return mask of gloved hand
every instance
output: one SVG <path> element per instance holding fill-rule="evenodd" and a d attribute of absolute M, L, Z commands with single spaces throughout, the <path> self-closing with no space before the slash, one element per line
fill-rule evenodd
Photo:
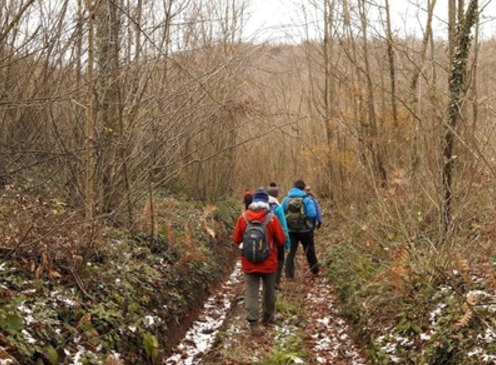
<path fill-rule="evenodd" d="M 317 222 L 316 227 L 318 229 L 320 229 L 322 225 L 322 222 Z"/>

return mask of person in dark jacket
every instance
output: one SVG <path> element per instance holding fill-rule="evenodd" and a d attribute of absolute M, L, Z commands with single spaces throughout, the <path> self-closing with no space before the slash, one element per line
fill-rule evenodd
<path fill-rule="evenodd" d="M 312 223 L 317 217 L 317 212 L 314 201 L 310 198 L 304 190 L 306 186 L 304 180 L 299 180 L 294 183 L 294 187 L 289 190 L 288 194 L 282 202 L 282 206 L 285 213 L 290 237 L 291 245 L 290 251 L 286 259 L 285 273 L 287 278 L 294 278 L 295 271 L 294 262 L 299 243 L 301 242 L 306 256 L 310 271 L 315 275 L 319 275 L 319 266 L 315 251 L 314 238 L 314 228 Z"/>
<path fill-rule="evenodd" d="M 243 201 L 245 208 L 245 210 L 248 210 L 249 205 L 252 203 L 253 199 L 253 194 L 251 190 L 249 189 L 245 189 L 243 197 Z"/>
<path fill-rule="evenodd" d="M 246 286 L 245 289 L 245 304 L 246 316 L 253 334 L 258 334 L 259 307 L 259 297 L 260 281 L 262 281 L 263 287 L 263 296 L 262 300 L 263 306 L 262 324 L 268 324 L 273 320 L 275 312 L 275 283 L 277 268 L 277 256 L 278 248 L 284 245 L 286 238 L 284 231 L 277 217 L 273 215 L 266 225 L 266 232 L 267 242 L 270 248 L 270 254 L 265 260 L 259 263 L 255 263 L 242 256 L 241 257 L 242 270 L 245 275 Z M 258 189 L 253 196 L 253 202 L 249 205 L 249 209 L 239 216 L 233 234 L 233 238 L 234 244 L 238 245 L 242 244 L 244 232 L 248 226 L 248 222 L 255 220 L 263 222 L 270 211 L 269 202 L 269 197 L 265 189 Z"/>

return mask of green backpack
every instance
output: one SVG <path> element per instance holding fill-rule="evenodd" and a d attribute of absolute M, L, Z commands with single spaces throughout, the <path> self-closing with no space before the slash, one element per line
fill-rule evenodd
<path fill-rule="evenodd" d="M 291 197 L 293 198 L 288 198 L 287 207 L 285 211 L 285 215 L 289 231 L 305 231 L 310 229 L 308 223 L 308 219 L 305 212 L 304 199 L 306 197 Z"/>

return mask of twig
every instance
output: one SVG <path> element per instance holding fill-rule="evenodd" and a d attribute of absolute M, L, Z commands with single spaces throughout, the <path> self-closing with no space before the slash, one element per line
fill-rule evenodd
<path fill-rule="evenodd" d="M 96 300 L 95 297 L 94 297 L 85 290 L 83 285 L 79 276 L 72 268 L 68 268 L 72 275 L 78 287 L 85 296 L 90 299 L 94 301 Z"/>
<path fill-rule="evenodd" d="M 6 258 L 14 254 L 15 252 L 21 245 L 26 239 L 29 233 L 30 233 L 34 226 L 35 225 L 31 224 L 27 231 L 24 234 L 17 244 L 11 249 L 1 257 L 0 262 L 4 261 Z"/>

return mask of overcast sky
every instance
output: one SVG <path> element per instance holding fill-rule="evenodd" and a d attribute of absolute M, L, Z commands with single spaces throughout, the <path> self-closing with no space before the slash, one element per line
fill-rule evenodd
<path fill-rule="evenodd" d="M 249 38 L 256 35 L 258 40 L 283 41 L 296 41 L 301 40 L 301 34 L 305 23 L 301 15 L 301 10 L 297 12 L 298 4 L 308 4 L 310 0 L 250 0 L 249 8 L 251 16 L 245 28 L 245 35 Z M 417 4 L 426 4 L 427 0 L 390 0 L 393 26 L 398 35 L 413 34 L 421 34 L 421 26 L 425 26 L 426 14 Z M 482 31 L 482 38 L 494 37 L 496 33 L 496 22 L 490 19 L 496 17 L 496 0 L 479 0 L 480 5 L 485 7 L 482 14 L 484 25 Z M 448 0 L 437 0 L 434 28 L 435 37 L 443 37 L 446 33 L 447 9 Z M 384 3 L 384 0 L 378 0 L 377 2 Z"/>

